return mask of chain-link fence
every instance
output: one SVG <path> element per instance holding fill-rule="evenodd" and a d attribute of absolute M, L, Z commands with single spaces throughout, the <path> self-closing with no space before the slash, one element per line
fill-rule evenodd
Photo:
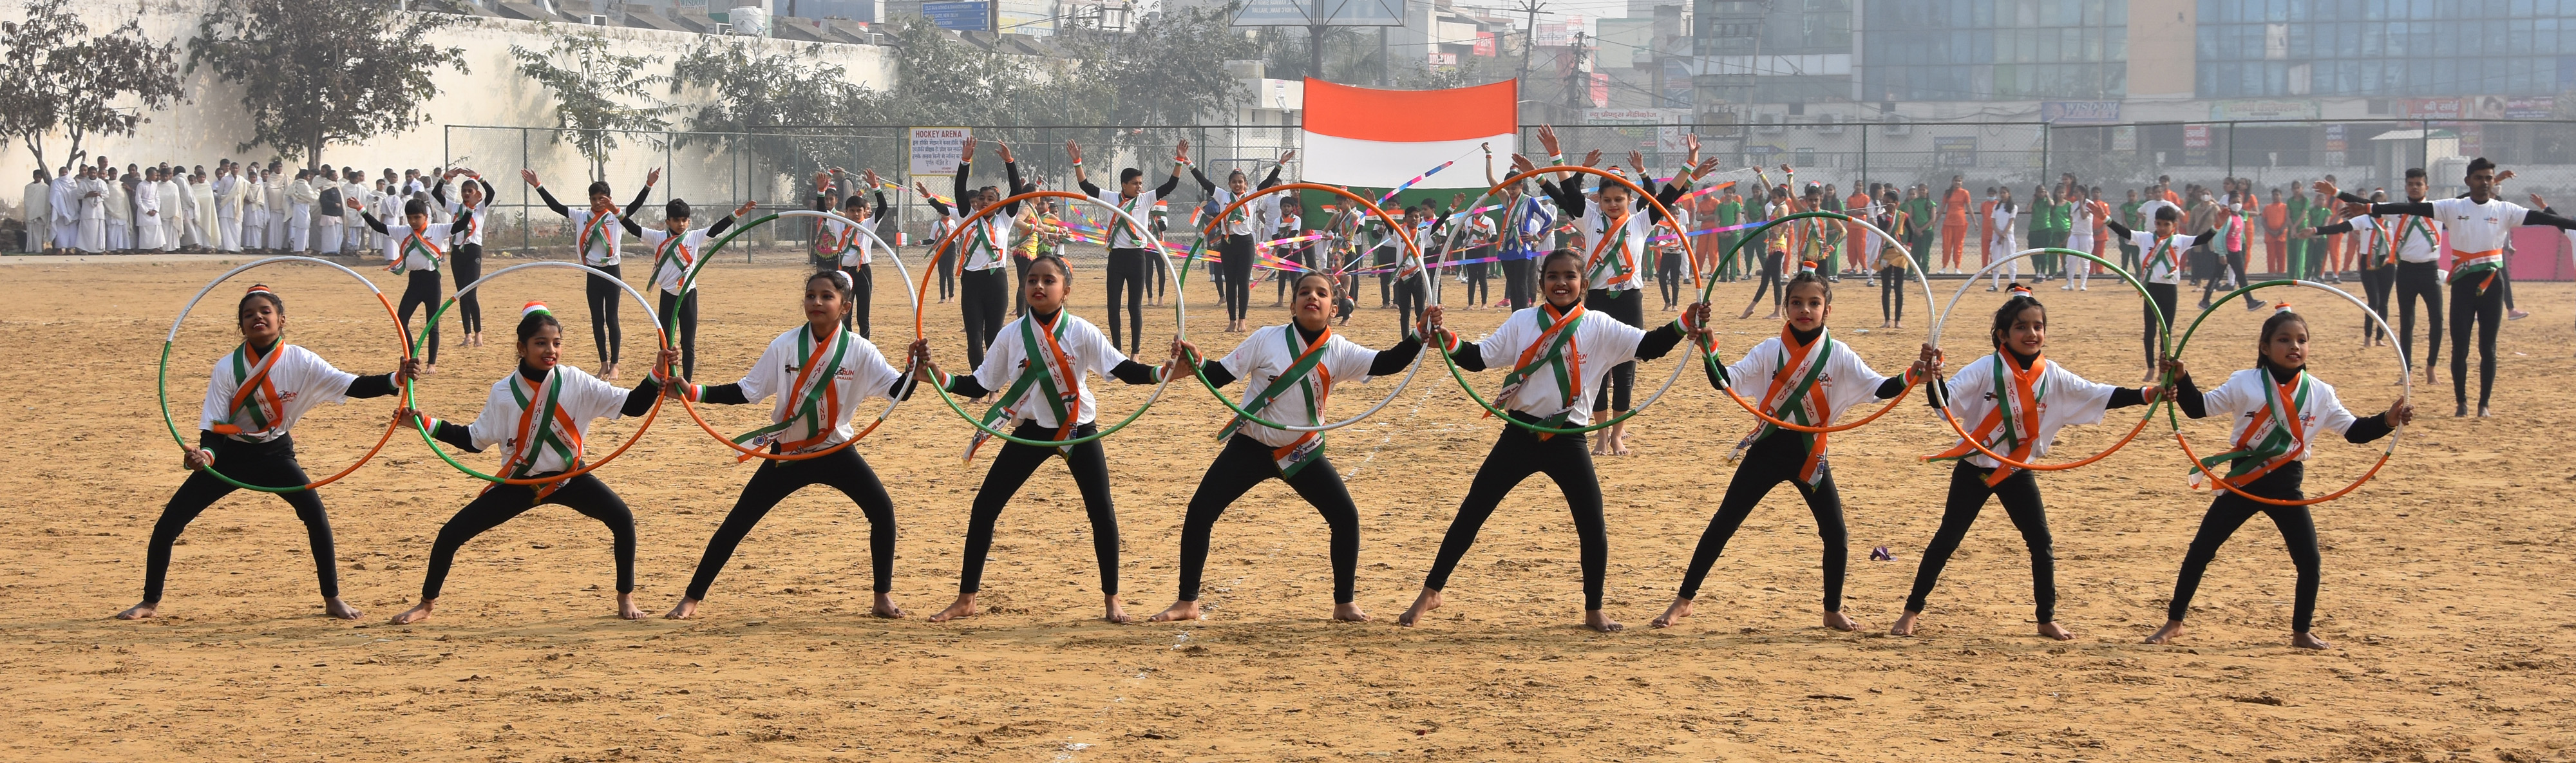
<path fill-rule="evenodd" d="M 2229 188 L 2250 185 L 2258 212 L 2277 192 L 2287 199 L 2326 177 L 2359 194 L 2382 188 L 2401 200 L 2405 170 L 2427 168 L 2433 197 L 2456 195 L 2469 157 L 2486 156 L 2517 173 L 2505 198 L 2523 202 L 2528 192 L 2555 199 L 2576 191 L 2576 120 L 2378 120 L 2228 121 L 2085 125 L 2014 122 L 1575 125 L 1555 128 L 1572 161 L 1598 148 L 1605 164 L 1624 164 L 1633 149 L 1657 175 L 1679 166 L 1691 134 L 1725 171 L 1788 164 L 1804 180 L 1833 185 L 1837 199 L 1879 183 L 1943 196 L 1954 178 L 1979 202 L 1988 188 L 2009 188 L 2025 210 L 2034 191 L 2073 176 L 2115 207 L 2164 180 L 2177 195 L 2197 186 L 2222 199 Z M 659 220 L 659 202 L 676 197 L 713 211 L 756 200 L 764 211 L 807 207 L 816 171 L 876 169 L 888 182 L 908 187 L 917 179 L 942 198 L 954 193 L 953 177 L 909 177 L 910 126 L 820 124 L 740 133 L 616 131 L 586 134 L 549 128 L 450 126 L 446 132 L 446 165 L 480 169 L 499 191 L 489 241 L 535 256 L 565 257 L 572 233 L 511 170 L 530 168 L 567 204 L 586 203 L 579 190 L 595 177 L 609 180 L 619 204 L 629 200 L 650 169 L 664 173 L 643 220 Z M 1065 142 L 1079 142 L 1095 183 L 1111 187 L 1118 167 L 1141 167 L 1157 183 L 1177 141 L 1188 138 L 1193 160 L 1218 183 L 1227 169 L 1258 170 L 1301 144 L 1299 127 L 1195 125 L 1135 126 L 1062 125 L 1058 126 L 967 126 L 978 139 L 1011 144 L 1025 180 L 1068 191 L 1076 186 Z M 889 192 L 894 212 L 887 237 L 921 243 L 936 215 L 916 193 Z M 772 226 L 745 238 L 745 256 L 763 246 L 804 245 L 812 224 Z M 1170 198 L 1172 236 L 1184 235 L 1189 211 L 1205 197 L 1186 177 Z M 2576 277 L 2576 267 L 2552 250 L 2547 264 L 2524 278 Z M 1056 205 L 1058 213 L 1098 226 L 1106 213 L 1076 205 Z M 1001 175 L 986 154 L 973 183 L 998 186 Z M 1520 150 L 1537 158 L 1539 125 L 1523 125 Z M 1482 173 L 1470 156 L 1449 172 Z M 1403 200 L 1444 199 L 1448 192 L 1416 193 Z M 2277 231 L 2260 213 L 2256 227 L 2268 237 Z M 1290 164 L 1282 179 L 1297 180 L 1300 165 Z"/>

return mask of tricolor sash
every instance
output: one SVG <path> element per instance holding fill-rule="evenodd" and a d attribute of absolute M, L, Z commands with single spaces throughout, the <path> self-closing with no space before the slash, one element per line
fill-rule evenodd
<path fill-rule="evenodd" d="M 266 432 L 284 417 L 283 398 L 277 393 L 270 375 L 285 346 L 282 338 L 266 355 L 256 355 L 246 342 L 227 358 L 240 382 L 232 398 L 226 418 L 215 423 L 211 430 L 217 434 L 241 438 Z M 250 425 L 247 429 L 240 423 L 246 419 Z"/>
<path fill-rule="evenodd" d="M 1780 361 L 1762 398 L 1762 407 L 1771 410 L 1773 418 L 1808 426 L 1819 425 L 1830 413 L 1829 402 L 1820 383 L 1830 359 L 1833 343 L 1829 331 L 1822 332 L 1814 342 L 1802 345 L 1797 342 L 1792 329 L 1785 324 L 1780 339 L 1781 354 Z M 1797 432 L 1807 443 L 1807 455 L 1799 475 L 1800 482 L 1813 485 L 1820 479 L 1823 452 L 1827 444 L 1826 433 Z M 1729 459 L 1735 460 L 1754 443 L 1778 428 L 1766 421 L 1741 439 Z M 1798 378 L 1794 383 L 1789 380 L 1794 373 Z"/>
<path fill-rule="evenodd" d="M 1054 439 L 1068 439 L 1080 414 L 1079 377 L 1070 359 L 1061 348 L 1062 336 L 1069 325 L 1060 310 L 1052 324 L 1040 330 L 1034 317 L 1025 317 L 1019 321 L 1024 353 L 1021 373 L 980 419 L 984 426 L 978 428 L 964 456 L 968 462 L 991 436 L 988 428 L 1020 418 L 1019 406 L 1033 388 L 1060 422 Z"/>
<path fill-rule="evenodd" d="M 2012 362 L 2006 359 L 2007 352 L 1996 352 L 1988 367 L 1992 375 L 1991 394 L 1995 404 L 1968 435 L 1991 448 L 2006 450 L 2011 460 L 2027 462 L 2042 432 L 2040 401 L 2044 399 L 2046 359 L 2036 356 L 2027 368 L 2014 368 Z M 1978 452 L 1975 446 L 1964 440 L 1943 452 L 1924 457 L 1925 461 L 1960 460 Z M 1989 487 L 1996 486 L 2019 468 L 2000 464 L 1983 479 Z"/>
<path fill-rule="evenodd" d="M 579 428 L 559 404 L 563 374 L 550 369 L 544 382 L 532 382 L 514 371 L 509 388 L 515 401 L 522 409 L 514 440 L 515 444 L 502 470 L 507 479 L 522 479 L 532 476 L 533 465 L 542 452 L 551 450 L 564 462 L 566 471 L 578 469 L 583 447 Z M 564 485 L 568 479 L 537 486 L 534 497 L 540 501 Z M 501 483 L 485 486 L 486 492 Z"/>
<path fill-rule="evenodd" d="M 579 238 L 582 253 L 587 256 L 593 247 L 597 247 L 600 253 L 595 262 L 590 264 L 603 264 L 614 252 L 615 234 L 611 224 L 611 216 L 594 212 L 583 226 L 583 230 Z"/>
<path fill-rule="evenodd" d="M 1606 230 L 1596 232 L 1597 238 L 1593 243 L 1593 249 L 1585 264 L 1586 277 L 1593 282 L 1591 288 L 1602 289 L 1630 282 L 1634 277 L 1635 262 L 1628 248 L 1630 237 L 1629 224 L 1631 214 L 1622 214 L 1614 220 L 1605 215 L 1602 219 Z"/>
<path fill-rule="evenodd" d="M 2481 295 L 2492 286 L 2501 270 L 2503 249 L 2494 249 L 2477 252 L 2465 252 L 2456 249 L 2452 251 L 2454 263 L 2445 284 L 2455 283 L 2465 276 L 2484 272 L 2485 276 L 2479 283 L 2477 292 Z"/>
<path fill-rule="evenodd" d="M 1520 355 L 1495 398 L 1498 402 L 1507 401 L 1516 396 L 1521 387 L 1544 367 L 1551 373 L 1559 388 L 1562 410 L 1542 422 L 1546 427 L 1561 427 L 1581 401 L 1583 376 L 1579 348 L 1575 338 L 1580 321 L 1589 311 L 1579 303 L 1559 314 L 1552 304 L 1542 303 L 1534 318 L 1546 326 L 1543 331 Z M 1552 433 L 1536 433 L 1541 441 L 1552 438 Z"/>
<path fill-rule="evenodd" d="M 1241 407 L 1248 413 L 1256 416 L 1281 395 L 1293 387 L 1300 389 L 1308 412 L 1306 426 L 1320 424 L 1320 409 L 1327 401 L 1332 385 L 1330 369 L 1321 363 L 1333 335 L 1328 325 L 1314 341 L 1301 346 L 1298 332 L 1292 324 L 1282 334 L 1295 361 Z M 1273 449 L 1272 456 L 1283 478 L 1292 476 L 1319 455 L 1325 440 L 1321 432 L 1307 431 L 1289 445 Z M 1234 436 L 1248 420 L 1238 414 L 1216 436 L 1221 441 Z"/>
<path fill-rule="evenodd" d="M 676 266 L 679 275 L 676 286 L 685 292 L 689 285 L 690 269 L 694 263 L 694 253 L 686 246 L 685 239 L 686 233 L 674 233 L 667 237 L 658 249 L 654 268 L 657 275 L 663 265 L 672 264 Z"/>
<path fill-rule="evenodd" d="M 2231 450 L 2200 459 L 2201 467 L 2193 470 L 2188 482 L 2196 489 L 2208 487 L 2205 468 L 2213 468 L 2221 463 L 2233 463 L 2224 480 L 2227 484 L 2241 487 L 2296 459 L 2305 448 L 2306 429 L 2301 413 L 2309 398 L 2311 387 L 2310 377 L 2302 370 L 2289 383 L 2274 385 L 2266 377 L 2266 407 L 2256 414 Z"/>
<path fill-rule="evenodd" d="M 420 231 L 415 230 L 408 234 L 392 262 L 388 264 L 387 269 L 394 274 L 403 274 L 408 270 L 405 266 L 410 254 L 417 253 L 430 261 L 433 271 L 443 263 L 443 252 L 421 235 Z"/>
<path fill-rule="evenodd" d="M 775 444 L 780 453 L 798 453 L 824 443 L 837 427 L 840 407 L 835 380 L 854 334 L 841 330 L 829 344 L 817 342 L 810 327 L 798 332 L 798 353 L 804 361 L 790 387 L 780 392 L 788 402 L 787 410 L 772 424 L 734 438 L 734 442 L 755 449 Z M 785 433 L 800 424 L 808 428 L 807 437 L 785 442 Z M 754 457 L 748 453 L 737 457 L 737 463 Z M 823 356 L 827 349 L 831 352 L 828 360 Z"/>

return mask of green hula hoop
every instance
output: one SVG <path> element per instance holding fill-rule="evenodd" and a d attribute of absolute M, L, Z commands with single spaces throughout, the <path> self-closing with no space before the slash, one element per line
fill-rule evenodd
<path fill-rule="evenodd" d="M 2259 289 L 2277 286 L 2306 287 L 2333 294 L 2356 306 L 2388 335 L 2397 335 L 2385 319 L 2359 298 L 2339 288 L 2327 284 L 2301 279 L 2273 279 L 2240 287 L 2213 301 L 2188 327 L 2180 339 L 2173 343 L 2170 357 L 2178 359 L 2201 324 L 2221 306 Z M 2272 499 L 2253 495 L 2223 480 L 2211 479 L 2219 487 L 2253 501 L 2270 505 L 2310 505 L 2327 502 L 2352 492 L 2371 479 L 2393 456 L 2404 428 L 2401 424 L 2390 432 L 2387 443 L 2376 463 L 2361 477 L 2343 488 L 2319 497 L 2294 500 Z M 2214 471 L 2200 465 L 2183 438 L 2177 406 L 2167 406 L 2168 421 L 2177 440 L 2195 469 L 2214 477 Z M 2404 347 L 2391 344 L 2398 356 L 2403 399 L 2412 398 L 2411 368 Z M 2164 382 L 2170 387 L 2172 380 L 2169 375 Z"/>
<path fill-rule="evenodd" d="M 599 461 L 561 473 L 539 478 L 509 478 L 483 473 L 461 463 L 439 446 L 428 427 L 415 427 L 421 439 L 435 456 L 462 473 L 489 482 L 501 484 L 544 484 L 570 479 L 604 466 L 640 439 L 668 395 L 657 395 L 643 426 L 614 452 Z M 659 348 L 669 348 L 669 337 L 663 332 L 652 305 L 636 290 L 621 279 L 579 262 L 554 260 L 543 260 L 515 265 L 490 273 L 458 289 L 429 314 L 429 325 L 435 325 L 439 317 L 463 295 L 500 276 L 523 269 L 547 267 L 579 269 L 592 276 L 613 282 L 634 298 L 657 332 Z M 403 391 L 404 406 L 417 411 L 415 379 L 406 381 Z M 427 337 L 427 332 L 422 332 L 413 345 L 416 354 Z"/>

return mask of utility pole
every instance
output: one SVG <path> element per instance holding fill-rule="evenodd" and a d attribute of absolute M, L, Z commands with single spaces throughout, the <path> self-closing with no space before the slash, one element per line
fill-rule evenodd
<path fill-rule="evenodd" d="M 1545 3 L 1538 0 L 1525 0 L 1521 9 L 1527 14 L 1523 44 L 1523 55 L 1516 79 L 1523 82 L 1527 80 L 1532 51 L 1535 46 L 1535 16 L 1545 8 Z"/>
<path fill-rule="evenodd" d="M 1569 70 L 1567 76 L 1567 106 L 1573 110 L 1574 118 L 1580 118 L 1581 110 L 1593 107 L 1589 95 L 1590 75 L 1584 68 L 1586 34 L 1581 30 L 1576 30 L 1571 37 Z"/>

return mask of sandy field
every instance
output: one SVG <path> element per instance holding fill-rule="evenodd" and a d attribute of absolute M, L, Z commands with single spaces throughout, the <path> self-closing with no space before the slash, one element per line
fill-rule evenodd
<path fill-rule="evenodd" d="M 2056 533 L 2063 644 L 2033 635 L 2026 551 L 1998 507 L 1989 509 L 1952 563 L 1916 638 L 1886 637 L 1936 523 L 1949 467 L 1918 462 L 1951 439 L 1915 396 L 1881 421 L 1833 439 L 1853 549 L 1846 609 L 1869 628 L 1855 635 L 1819 627 L 1817 536 L 1794 490 L 1775 490 L 1719 562 L 1691 619 L 1671 630 L 1645 627 L 1667 602 L 1733 468 L 1724 457 L 1752 419 L 1690 372 L 1636 422 L 1633 456 L 1601 460 L 1611 541 L 1608 609 L 1625 633 L 1582 630 L 1575 538 L 1557 492 L 1533 479 L 1506 501 L 1422 628 L 1397 628 L 1474 469 L 1501 427 L 1465 398 L 1434 357 L 1380 415 L 1333 435 L 1332 453 L 1363 510 L 1359 602 L 1376 622 L 1332 623 L 1324 523 L 1276 481 L 1246 496 L 1216 529 L 1203 622 L 1114 625 L 1101 622 L 1089 531 L 1070 480 L 1050 465 L 1005 513 L 984 584 L 990 614 L 941 625 L 923 621 L 953 597 L 968 503 L 990 460 L 958 461 L 969 427 L 933 399 L 912 400 L 860 448 L 893 492 L 901 530 L 894 594 L 911 619 L 869 618 L 866 522 L 841 496 L 819 487 L 790 498 L 747 540 L 695 621 L 662 620 L 750 469 L 670 407 L 635 448 L 599 473 L 637 509 L 641 622 L 615 619 L 608 533 L 560 506 L 535 510 L 465 547 L 435 618 L 407 627 L 384 624 L 415 597 L 432 536 L 482 484 L 441 464 L 407 431 L 351 478 L 327 487 L 345 598 L 366 612 L 356 623 L 322 617 L 301 526 L 277 498 L 236 492 L 183 536 L 159 620 L 110 620 L 137 599 L 150 526 L 184 474 L 154 404 L 157 342 L 186 298 L 234 258 L 0 265 L 15 298 L 0 302 L 1 389 L 21 429 L 0 448 L 12 507 L 0 528 L 0 757 L 12 760 L 1014 760 L 2569 760 L 2575 739 L 2574 586 L 2556 554 L 2569 539 L 2571 479 L 2561 448 L 2576 287 L 2524 283 L 2518 296 L 2535 317 L 2506 326 L 2495 419 L 2451 419 L 2448 373 L 2380 479 L 2316 511 L 2327 566 L 2316 631 L 2332 650 L 2288 648 L 2293 570 L 2268 519 L 2250 521 L 2212 566 L 2181 644 L 2147 647 L 2203 508 L 2161 416 L 2137 442 L 2099 464 L 2042 478 Z M 1123 530 L 1125 596 L 1140 620 L 1171 601 L 1183 505 L 1215 451 L 1224 410 L 1193 383 L 1175 383 L 1136 424 L 1108 439 Z M 782 252 L 745 265 L 732 250 L 705 277 L 700 380 L 733 381 L 771 338 L 796 324 L 802 266 Z M 484 294 L 491 346 L 446 350 L 420 395 L 433 414 L 470 419 L 489 383 L 507 372 L 516 305 L 543 298 L 572 326 L 566 362 L 596 367 L 576 273 L 542 270 L 497 281 Z M 376 301 L 334 270 L 282 265 L 253 274 L 288 295 L 290 339 L 355 372 L 389 371 L 398 351 Z M 2052 357 L 2094 379 L 2133 384 L 2139 373 L 2136 295 L 2101 279 L 2089 293 L 2039 292 L 2052 307 Z M 2358 346 L 2354 307 L 2297 295 L 2318 326 L 2312 367 L 2366 414 L 2398 395 L 2394 352 Z M 227 316 L 243 280 L 220 286 L 179 335 L 170 386 L 187 429 L 212 361 L 239 341 Z M 317 409 L 296 432 L 304 465 L 319 476 L 351 463 L 382 430 L 390 399 Z M 1931 323 L 1918 296 L 1906 331 L 1877 331 L 1876 292 L 1843 283 L 1836 332 L 1881 369 L 1899 368 Z M 2259 315 L 2223 306 L 2188 354 L 2206 381 L 2250 364 Z M 2332 441 L 2310 466 L 2311 494 L 2357 477 L 2380 450 Z M 1953 362 L 1979 355 L 1995 298 L 1979 289 L 1961 303 Z M 901 287 L 882 274 L 875 298 L 878 340 L 898 345 L 913 334 Z M 1231 348 L 1211 286 L 1192 279 L 1192 334 L 1212 352 Z M 2062 438 L 2058 460 L 2097 451 L 2137 420 L 2134 408 Z M 932 305 L 926 321 L 949 367 L 965 364 L 955 305 Z M 1367 293 L 1348 334 L 1379 347 L 1393 339 L 1395 317 Z M 1082 260 L 1074 300 L 1083 316 L 1103 320 L 1099 260 Z M 624 312 L 629 381 L 643 368 L 650 331 L 631 303 Z M 1725 318 L 1722 352 L 1731 358 L 1779 324 Z M 757 426 L 767 406 L 711 410 L 728 434 Z M 1344 386 L 1334 409 L 1356 412 L 1392 386 Z M 636 435 L 630 419 L 597 428 L 593 457 Z M 1286 320 L 1267 283 L 1255 287 L 1254 325 Z M 1105 390 L 1107 413 L 1134 411 L 1147 387 Z M 1450 323 L 1478 336 L 1504 313 L 1460 310 Z M 1168 307 L 1149 313 L 1151 345 L 1175 327 Z M 1667 358 L 1640 371 L 1658 385 L 1680 362 Z M 2224 427 L 2199 421 L 2186 429 L 2214 445 Z M 1749 286 L 1726 284 L 1719 302 L 1738 307 Z"/>

